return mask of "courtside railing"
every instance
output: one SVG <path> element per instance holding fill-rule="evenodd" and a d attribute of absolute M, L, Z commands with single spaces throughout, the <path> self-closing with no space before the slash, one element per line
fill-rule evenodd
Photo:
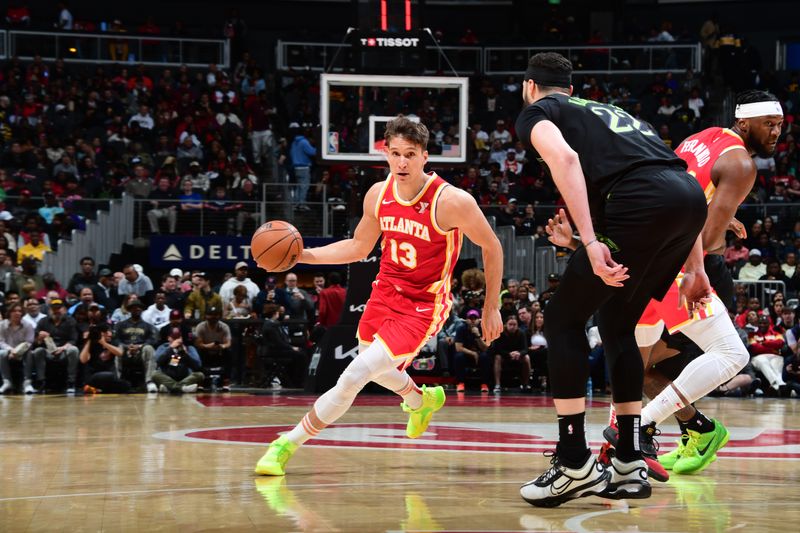
<path fill-rule="evenodd" d="M 519 75 L 526 70 L 528 59 L 537 53 L 548 51 L 557 52 L 572 60 L 575 73 L 588 74 L 645 74 L 675 72 L 684 72 L 689 69 L 700 71 L 702 67 L 702 49 L 699 43 L 684 44 L 670 43 L 645 43 L 638 45 L 592 45 L 570 46 L 495 47 L 484 47 L 484 75 Z"/>
<path fill-rule="evenodd" d="M 424 70 L 426 74 L 451 72 L 448 60 L 458 74 L 519 75 L 525 71 L 530 56 L 543 51 L 556 51 L 572 59 L 576 74 L 645 74 L 673 72 L 698 71 L 702 70 L 702 46 L 698 43 L 644 43 L 640 45 L 606 45 L 503 47 L 430 46 L 426 47 Z M 329 43 L 286 41 L 279 40 L 276 49 L 276 62 L 279 69 L 344 72 L 353 70 L 352 45 L 344 43 Z"/>
<path fill-rule="evenodd" d="M 60 58 L 69 63 L 109 64 L 114 63 L 132 63 L 157 66 L 178 66 L 185 65 L 189 67 L 204 68 L 213 63 L 226 68 L 230 67 L 230 48 L 229 41 L 224 39 L 175 38 L 158 35 L 133 35 L 126 33 L 51 32 L 19 30 L 2 31 L 2 43 L 0 51 L 6 54 L 3 58 L 16 56 L 23 60 L 31 60 L 36 56 L 41 56 L 44 61 L 51 61 Z"/>

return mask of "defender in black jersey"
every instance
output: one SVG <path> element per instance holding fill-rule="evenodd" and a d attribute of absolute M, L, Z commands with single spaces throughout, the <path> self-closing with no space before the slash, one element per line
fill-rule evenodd
<path fill-rule="evenodd" d="M 687 165 L 663 144 L 652 128 L 615 106 L 571 97 L 571 62 L 557 53 L 541 53 L 530 58 L 522 93 L 527 106 L 517 119 L 516 130 L 521 140 L 544 161 L 563 197 L 583 244 L 573 255 L 559 287 L 545 309 L 545 332 L 549 346 L 549 374 L 559 422 L 559 440 L 550 470 L 521 488 L 522 498 L 536 506 L 554 506 L 574 498 L 596 494 L 612 498 L 647 498 L 650 494 L 646 465 L 639 449 L 639 423 L 644 369 L 634 335 L 636 323 L 651 298 L 662 299 L 684 262 L 687 270 L 681 290 L 690 307 L 706 302 L 711 290 L 703 268 L 702 243 L 698 237 L 706 217 L 706 199 L 697 181 L 685 171 Z M 585 408 L 585 386 L 589 373 L 588 346 L 583 326 L 595 311 L 606 354 L 619 426 L 619 441 L 616 456 L 607 470 L 597 463 L 587 447 L 584 428 Z"/>

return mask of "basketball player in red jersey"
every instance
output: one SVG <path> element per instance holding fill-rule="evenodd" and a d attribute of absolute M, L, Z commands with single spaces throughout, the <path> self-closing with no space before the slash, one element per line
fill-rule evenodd
<path fill-rule="evenodd" d="M 753 187 L 757 168 L 751 157 L 756 154 L 767 156 L 773 152 L 783 124 L 783 113 L 777 98 L 763 91 L 747 91 L 737 96 L 736 120 L 732 128 L 709 128 L 688 138 L 678 146 L 675 153 L 688 163 L 688 171 L 695 176 L 704 190 L 708 204 L 708 215 L 702 232 L 705 270 L 716 293 L 703 309 L 690 314 L 680 303 L 679 289 L 680 275 L 662 302 L 652 300 L 637 325 L 636 337 L 646 368 L 644 391 L 652 400 L 642 411 L 642 451 L 648 454 L 649 473 L 658 480 L 667 477 L 666 472 L 659 472 L 659 466 L 680 474 L 699 472 L 716 459 L 716 452 L 729 441 L 728 430 L 718 421 L 706 417 L 691 404 L 734 376 L 749 361 L 749 355 L 730 319 L 726 308 L 732 308 L 734 295 L 733 280 L 723 258 L 726 230 L 735 224 L 734 213 Z M 689 363 L 674 361 L 684 367 L 673 383 L 653 365 L 679 354 L 684 341 L 674 335 L 666 342 L 660 339 L 665 328 L 670 335 L 681 333 L 705 352 Z M 657 450 L 652 442 L 655 426 L 674 413 L 681 428 L 682 436 L 677 449 L 654 460 Z M 573 234 L 562 212 L 547 227 L 554 243 L 563 243 Z M 612 426 L 604 433 L 610 442 L 616 441 L 612 414 Z"/>
<path fill-rule="evenodd" d="M 409 415 L 407 437 L 416 438 L 424 434 L 433 413 L 442 407 L 446 398 L 441 387 L 419 389 L 405 370 L 423 345 L 438 332 L 448 317 L 452 303 L 450 293 L 452 275 L 464 235 L 482 248 L 486 282 L 485 304 L 483 310 L 483 340 L 488 344 L 500 335 L 502 328 L 498 304 L 503 265 L 500 243 L 471 195 L 448 184 L 434 173 L 426 174 L 423 169 L 427 159 L 428 129 L 402 116 L 388 122 L 385 132 L 386 156 L 391 170 L 387 179 L 372 186 L 365 196 L 363 216 L 351 238 L 318 248 L 304 249 L 298 262 L 313 264 L 345 264 L 366 258 L 382 233 L 380 269 L 358 328 L 360 353 L 346 368 L 334 387 L 318 398 L 313 407 L 293 430 L 273 441 L 254 471 L 262 475 L 285 475 L 285 464 L 299 446 L 333 423 L 347 411 L 358 392 L 371 380 L 404 397 L 402 407 Z"/>

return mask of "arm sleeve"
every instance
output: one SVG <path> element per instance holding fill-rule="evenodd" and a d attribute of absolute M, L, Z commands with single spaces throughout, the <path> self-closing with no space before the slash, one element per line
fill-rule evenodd
<path fill-rule="evenodd" d="M 559 116 L 559 111 L 558 102 L 554 99 L 545 97 L 534 104 L 524 108 L 518 117 L 515 125 L 517 136 L 527 150 L 534 150 L 530 140 L 532 129 L 538 123 L 544 120 L 548 120 L 557 123 Z"/>

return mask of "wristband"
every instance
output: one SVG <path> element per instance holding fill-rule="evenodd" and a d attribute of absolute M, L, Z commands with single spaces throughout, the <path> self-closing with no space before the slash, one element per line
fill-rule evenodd
<path fill-rule="evenodd" d="M 587 248 L 592 244 L 599 242 L 597 238 L 596 238 L 583 245 L 585 247 L 583 248 Z"/>

